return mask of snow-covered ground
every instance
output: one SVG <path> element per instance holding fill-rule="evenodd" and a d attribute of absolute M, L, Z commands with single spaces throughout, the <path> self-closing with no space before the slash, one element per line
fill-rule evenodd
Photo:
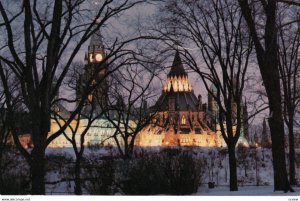
<path fill-rule="evenodd" d="M 289 192 L 285 193 L 281 191 L 278 191 L 274 192 L 274 186 L 249 186 L 239 187 L 239 190 L 234 192 L 230 191 L 228 186 L 217 187 L 212 189 L 210 189 L 206 186 L 200 186 L 198 192 L 193 195 L 208 196 L 300 196 L 300 187 L 296 187 L 294 188 L 295 192 Z"/>
<path fill-rule="evenodd" d="M 235 192 L 229 192 L 229 172 L 228 155 L 224 148 L 203 148 L 195 147 L 193 148 L 186 148 L 192 150 L 197 160 L 203 161 L 203 174 L 202 183 L 195 195 L 206 196 L 248 196 L 246 195 L 255 196 L 263 196 L 273 195 L 286 196 L 284 195 L 293 196 L 300 196 L 300 187 L 294 187 L 295 192 L 293 193 L 274 192 L 273 181 L 273 174 L 271 150 L 259 148 L 255 149 L 239 149 L 236 154 L 237 158 L 237 170 L 239 191 Z M 56 184 L 47 185 L 47 194 L 73 194 L 74 190 L 74 183 L 69 181 L 69 182 L 64 181 Z M 60 180 L 65 175 L 60 175 L 64 172 L 67 173 L 72 169 L 72 165 L 67 167 L 60 167 L 60 170 L 50 171 L 47 174 L 47 181 L 52 182 Z M 74 158 L 73 150 L 70 147 L 65 149 L 47 149 L 47 155 L 61 155 L 65 154 Z M 111 149 L 90 150 L 86 148 L 85 152 L 86 156 L 91 155 L 98 155 L 117 154 L 117 150 Z M 215 182 L 215 188 L 209 189 L 207 183 L 210 182 Z M 156 148 L 150 148 L 146 150 L 153 153 L 160 150 Z M 297 163 L 297 178 L 300 178 L 300 171 L 299 164 Z M 61 170 L 63 168 L 66 170 Z"/>

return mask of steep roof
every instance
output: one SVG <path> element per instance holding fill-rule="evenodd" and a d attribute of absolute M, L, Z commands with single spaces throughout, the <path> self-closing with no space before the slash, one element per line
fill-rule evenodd
<path fill-rule="evenodd" d="M 96 32 L 92 34 L 90 41 L 89 48 L 89 52 L 96 52 L 103 51 L 104 47 L 102 40 L 102 36 L 100 30 L 97 30 Z"/>
<path fill-rule="evenodd" d="M 184 69 L 180 56 L 179 51 L 176 51 L 175 57 L 170 71 L 168 75 L 168 77 L 173 76 L 187 76 L 187 74 L 185 70 Z"/>
<path fill-rule="evenodd" d="M 150 108 L 150 110 L 157 111 L 168 111 L 169 109 L 169 99 L 170 97 L 174 97 L 175 99 L 175 111 L 198 111 L 198 106 L 199 102 L 197 98 L 193 92 L 163 92 L 159 98 L 154 106 Z"/>

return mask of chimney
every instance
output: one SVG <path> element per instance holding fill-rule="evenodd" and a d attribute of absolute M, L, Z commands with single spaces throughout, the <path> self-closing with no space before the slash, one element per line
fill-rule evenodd
<path fill-rule="evenodd" d="M 202 111 L 207 112 L 207 104 L 205 103 L 203 104 L 202 105 Z"/>

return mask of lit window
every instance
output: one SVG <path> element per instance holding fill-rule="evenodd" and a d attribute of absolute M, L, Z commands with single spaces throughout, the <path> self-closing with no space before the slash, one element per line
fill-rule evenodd
<path fill-rule="evenodd" d="M 185 116 L 182 116 L 181 123 L 183 125 L 187 124 L 186 123 L 186 119 Z"/>

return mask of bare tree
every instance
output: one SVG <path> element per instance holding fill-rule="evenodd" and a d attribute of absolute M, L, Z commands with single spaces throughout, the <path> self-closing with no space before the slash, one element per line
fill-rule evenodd
<path fill-rule="evenodd" d="M 124 160 L 131 159 L 134 149 L 136 138 L 140 131 L 152 122 L 152 120 L 156 113 L 155 111 L 148 112 L 147 108 L 147 104 L 151 101 L 158 95 L 153 87 L 153 79 L 157 76 L 156 69 L 147 67 L 148 65 L 142 66 L 138 64 L 136 65 L 133 64 L 124 69 L 118 71 L 112 76 L 109 100 L 105 111 L 105 116 L 107 119 L 113 126 L 115 130 L 113 136 L 111 136 L 115 141 L 120 154 Z"/>
<path fill-rule="evenodd" d="M 281 105 L 282 101 L 281 95 L 279 67 L 278 50 L 278 21 L 277 12 L 279 8 L 277 3 L 280 2 L 296 6 L 299 5 L 298 1 L 290 0 L 291 1 L 275 0 L 263 0 L 259 1 L 245 0 L 238 0 L 240 6 L 251 36 L 253 40 L 256 52 L 258 65 L 261 73 L 264 85 L 266 90 L 269 103 L 270 116 L 268 120 L 270 128 L 272 141 L 273 168 L 274 172 L 274 190 L 293 191 L 293 190 L 290 186 L 286 169 L 284 142 L 284 127 L 282 109 Z"/>
<path fill-rule="evenodd" d="M 230 1 L 225 2 L 217 0 L 215 1 L 207 1 L 203 2 L 195 1 L 174 1 L 168 2 L 164 9 L 167 13 L 164 19 L 167 27 L 167 33 L 163 33 L 165 37 L 171 38 L 177 42 L 183 50 L 182 53 L 185 57 L 186 63 L 190 68 L 200 76 L 208 92 L 217 103 L 218 122 L 220 126 L 222 135 L 228 147 L 230 170 L 230 191 L 238 191 L 237 180 L 237 173 L 235 149 L 241 133 L 241 129 L 243 121 L 242 114 L 242 98 L 245 82 L 247 69 L 251 52 L 252 43 L 247 33 L 243 27 L 243 20 L 237 4 Z M 205 65 L 199 65 L 199 55 L 201 55 Z M 171 30 L 175 30 L 173 35 Z"/>
<path fill-rule="evenodd" d="M 91 11 L 88 6 L 88 2 L 81 0 L 64 0 L 50 1 L 24 0 L 22 3 L 18 2 L 9 2 L 15 4 L 9 6 L 7 2 L 0 2 L 1 24 L 6 37 L 2 49 L 8 52 L 0 55 L 0 59 L 10 68 L 20 85 L 25 108 L 29 112 L 31 125 L 31 133 L 33 145 L 33 149 L 30 153 L 20 145 L 17 134 L 13 131 L 14 141 L 30 166 L 32 186 L 31 194 L 45 194 L 45 186 L 44 182 L 45 170 L 45 150 L 48 144 L 66 129 L 68 125 L 82 108 L 86 98 L 91 92 L 95 86 L 91 85 L 87 86 L 81 102 L 80 102 L 63 127 L 56 133 L 48 137 L 48 132 L 50 129 L 50 122 L 52 102 L 68 72 L 75 57 L 83 45 L 90 37 L 94 33 L 102 27 L 108 24 L 127 10 L 144 1 L 124 0 L 118 2 L 106 0 L 97 3 L 98 8 L 93 16 L 91 16 Z M 118 59 L 128 52 L 124 49 L 130 42 L 139 38 L 134 36 L 130 38 L 121 37 L 122 39 L 117 38 L 107 47 L 108 51 L 106 59 L 101 62 L 111 61 L 112 62 Z M 11 103 L 12 94 L 8 89 L 8 84 L 4 72 L 0 71 L 7 101 L 8 114 L 13 114 L 14 109 Z M 55 75 L 58 78 L 55 87 L 52 84 Z M 20 27 L 20 21 L 24 23 Z M 89 79 L 92 83 L 93 78 Z M 13 30 L 18 27 L 17 31 Z M 96 76 L 97 72 L 93 75 Z"/>

